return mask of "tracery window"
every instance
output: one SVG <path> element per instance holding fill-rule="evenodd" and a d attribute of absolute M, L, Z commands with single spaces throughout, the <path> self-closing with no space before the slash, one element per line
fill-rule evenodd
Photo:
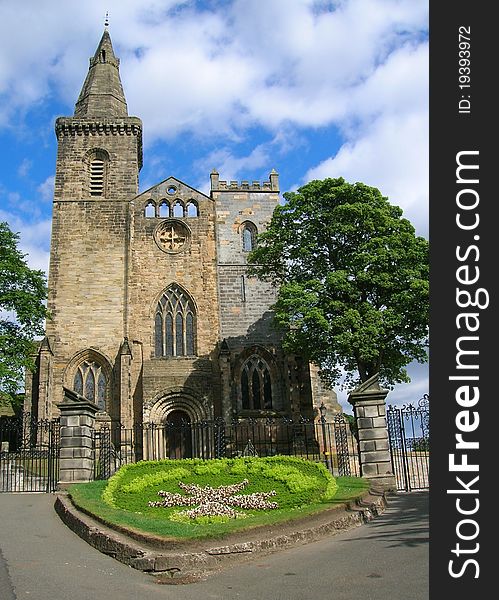
<path fill-rule="evenodd" d="M 195 337 L 196 315 L 193 300 L 179 285 L 173 284 L 165 291 L 157 305 L 155 317 L 155 357 L 170 356 L 195 356 Z"/>
<path fill-rule="evenodd" d="M 95 361 L 87 360 L 79 365 L 75 373 L 73 387 L 76 392 L 97 405 L 101 411 L 106 411 L 106 405 L 107 380 L 101 365 Z"/>
<path fill-rule="evenodd" d="M 241 374 L 241 383 L 242 405 L 243 409 L 251 410 L 272 409 L 272 389 L 270 371 L 268 364 L 261 356 L 254 354 L 247 359 L 243 366 Z"/>
<path fill-rule="evenodd" d="M 257 229 L 255 225 L 249 221 L 243 223 L 241 230 L 243 251 L 248 252 L 252 250 L 256 247 L 256 243 Z"/>

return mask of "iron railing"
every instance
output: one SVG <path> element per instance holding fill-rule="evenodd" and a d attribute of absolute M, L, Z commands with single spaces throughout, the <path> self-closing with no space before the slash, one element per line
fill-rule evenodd
<path fill-rule="evenodd" d="M 122 465 L 143 460 L 150 460 L 190 458 L 210 459 L 217 458 L 231 458 L 241 456 L 266 456 L 281 455 L 296 456 L 323 463 L 335 476 L 360 475 L 356 438 L 351 433 L 349 424 L 342 415 L 336 415 L 329 423 L 304 419 L 247 419 L 228 423 L 220 419 L 212 421 L 155 424 L 146 422 L 127 429 L 119 423 L 111 423 L 96 430 L 94 435 L 95 479 L 106 479 Z"/>
<path fill-rule="evenodd" d="M 59 441 L 60 429 L 58 420 L 39 420 L 27 413 L 13 417 L 0 417 L 0 492 L 29 492 L 38 491 L 51 492 L 56 490 L 59 473 Z"/>

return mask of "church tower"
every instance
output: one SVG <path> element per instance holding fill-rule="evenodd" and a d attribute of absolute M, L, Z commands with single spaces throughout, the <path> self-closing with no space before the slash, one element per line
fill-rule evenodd
<path fill-rule="evenodd" d="M 53 210 L 48 306 L 51 316 L 47 322 L 46 337 L 40 349 L 38 379 L 33 390 L 33 409 L 41 417 L 50 417 L 57 413 L 56 404 L 62 400 L 62 385 L 74 389 L 89 398 L 112 417 L 119 418 L 119 384 L 120 374 L 116 359 L 127 348 L 128 306 L 126 276 L 129 259 L 130 224 L 129 205 L 138 192 L 138 176 L 142 163 L 142 124 L 139 118 L 129 116 L 119 72 L 119 60 L 115 55 L 107 25 L 90 65 L 72 117 L 61 117 L 56 120 L 55 129 L 58 142 Z"/>

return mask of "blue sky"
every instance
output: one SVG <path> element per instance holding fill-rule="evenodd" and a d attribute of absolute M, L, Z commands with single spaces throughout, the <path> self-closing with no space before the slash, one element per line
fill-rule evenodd
<path fill-rule="evenodd" d="M 273 167 L 279 172 L 281 191 L 293 190 L 312 179 L 341 176 L 350 182 L 361 181 L 379 188 L 394 204 L 401 206 L 419 235 L 428 237 L 428 0 L 216 0 L 208 1 L 142 0 L 65 0 L 1 0 L 0 5 L 0 218 L 21 234 L 21 247 L 31 266 L 48 270 L 52 200 L 56 150 L 54 123 L 57 116 L 71 116 L 92 56 L 103 32 L 105 13 L 109 10 L 110 32 L 116 53 L 121 61 L 120 71 L 130 114 L 142 118 L 144 130 L 144 165 L 140 177 L 141 191 L 172 175 L 207 193 L 210 172 L 215 167 L 223 180 L 265 180 Z M 428 366 L 411 365 L 412 384 L 397 387 L 389 396 L 390 403 L 416 402 L 428 389 Z M 342 404 L 347 394 L 338 392 Z"/>

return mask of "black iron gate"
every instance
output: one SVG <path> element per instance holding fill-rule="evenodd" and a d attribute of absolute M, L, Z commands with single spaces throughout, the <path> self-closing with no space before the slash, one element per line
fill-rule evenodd
<path fill-rule="evenodd" d="M 401 491 L 405 491 L 429 489 L 429 461 L 430 457 L 429 438 L 429 397 L 426 393 L 418 402 L 417 408 L 411 404 L 401 408 L 392 406 L 388 406 L 387 417 L 387 424 L 389 436 L 392 465 L 396 479 L 397 489 Z"/>
<path fill-rule="evenodd" d="M 0 492 L 50 492 L 55 491 L 57 485 L 59 473 L 59 420 L 38 420 L 32 417 L 27 413 L 14 417 L 0 417 Z"/>

